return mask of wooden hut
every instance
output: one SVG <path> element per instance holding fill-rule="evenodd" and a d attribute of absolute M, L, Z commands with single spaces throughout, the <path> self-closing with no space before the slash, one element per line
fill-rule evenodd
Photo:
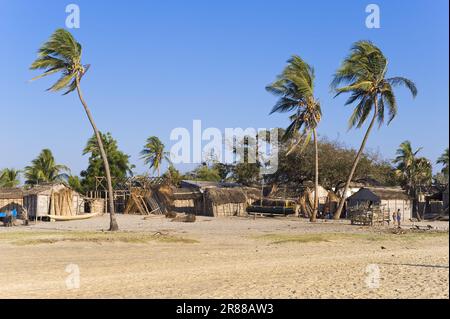
<path fill-rule="evenodd" d="M 209 216 L 219 217 L 232 216 L 247 216 L 247 196 L 242 188 L 210 188 L 205 190 L 204 197 L 204 204 L 205 206 L 204 215 Z"/>
<path fill-rule="evenodd" d="M 348 209 L 358 208 L 360 206 L 367 206 L 367 204 L 371 202 L 375 205 L 379 205 L 383 213 L 392 213 L 400 209 L 403 220 L 409 220 L 412 216 L 412 205 L 413 207 L 412 199 L 407 195 L 405 191 L 400 188 L 376 187 L 364 187 L 347 199 Z"/>
<path fill-rule="evenodd" d="M 27 210 L 29 218 L 33 219 L 36 218 L 42 218 L 50 215 L 61 216 L 73 216 L 83 214 L 85 211 L 85 202 L 83 196 L 79 194 L 63 184 L 51 184 L 47 185 L 38 185 L 24 192 L 23 205 Z"/>

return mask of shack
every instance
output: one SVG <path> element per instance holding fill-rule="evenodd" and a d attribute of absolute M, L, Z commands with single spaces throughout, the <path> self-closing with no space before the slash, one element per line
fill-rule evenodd
<path fill-rule="evenodd" d="M 51 215 L 58 216 L 73 216 L 83 214 L 85 211 L 85 201 L 83 196 L 65 185 L 61 183 L 57 184 L 39 185 L 23 192 L 23 205 L 27 211 L 30 219 L 41 218 Z"/>
<path fill-rule="evenodd" d="M 379 205 L 383 213 L 391 213 L 400 209 L 401 214 L 404 221 L 412 218 L 413 199 L 408 196 L 405 191 L 400 188 L 392 187 L 364 187 L 347 199 L 347 203 L 349 210 L 357 208 L 361 206 L 366 206 L 370 203 L 375 205 Z"/>
<path fill-rule="evenodd" d="M 204 202 L 205 208 L 204 212 L 203 212 L 205 216 L 221 217 L 230 216 L 247 216 L 247 196 L 242 188 L 209 188 L 205 190 Z"/>

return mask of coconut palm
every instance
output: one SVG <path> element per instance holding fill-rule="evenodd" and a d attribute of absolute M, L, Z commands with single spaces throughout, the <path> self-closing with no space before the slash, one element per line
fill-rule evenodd
<path fill-rule="evenodd" d="M 344 188 L 343 196 L 333 218 L 339 219 L 346 200 L 345 195 L 347 192 L 371 131 L 377 120 L 380 128 L 384 122 L 386 117 L 386 109 L 388 113 L 388 124 L 394 119 L 397 114 L 398 107 L 394 91 L 394 87 L 399 86 L 405 86 L 411 93 L 414 98 L 417 94 L 417 89 L 414 83 L 409 79 L 402 77 L 395 77 L 387 78 L 388 65 L 388 61 L 379 48 L 369 41 L 360 41 L 355 43 L 351 49 L 350 55 L 346 58 L 334 76 L 331 86 L 335 91 L 337 96 L 344 93 L 352 93 L 346 102 L 346 105 L 357 103 L 353 113 L 349 120 L 349 128 L 355 127 L 361 128 L 371 113 L 373 113 L 372 117 L 358 152 L 353 163 L 352 167 Z"/>
<path fill-rule="evenodd" d="M 53 74 L 59 73 L 62 75 L 57 82 L 47 90 L 54 92 L 65 90 L 64 95 L 68 94 L 76 90 L 87 116 L 96 136 L 105 169 L 109 196 L 110 226 L 110 231 L 118 230 L 114 207 L 113 191 L 108 160 L 96 125 L 94 121 L 90 110 L 83 97 L 80 85 L 80 81 L 89 68 L 89 65 L 83 65 L 81 60 L 82 56 L 82 46 L 74 38 L 71 33 L 63 29 L 57 29 L 50 38 L 39 50 L 38 57 L 31 66 L 31 70 L 45 69 L 44 73 L 33 79 L 34 80 Z"/>
<path fill-rule="evenodd" d="M 409 141 L 404 141 L 397 150 L 397 156 L 393 161 L 397 166 L 396 172 L 402 181 L 405 188 L 410 196 L 414 198 L 414 204 L 413 209 L 419 219 L 422 217 L 418 213 L 418 193 L 421 186 L 425 186 L 430 184 L 432 180 L 432 166 L 430 161 L 423 157 L 416 157 L 422 148 L 420 148 L 414 151 Z"/>
<path fill-rule="evenodd" d="M 413 172 L 415 168 L 416 160 L 416 156 L 422 149 L 421 147 L 415 151 L 413 151 L 410 141 L 404 141 L 397 150 L 397 156 L 393 161 L 397 166 L 397 174 L 401 177 L 405 184 L 408 189 L 412 187 L 413 181 Z"/>
<path fill-rule="evenodd" d="M 20 170 L 6 168 L 0 171 L 0 187 L 7 187 L 9 188 L 13 187 L 17 187 L 20 183 L 20 179 L 19 181 L 20 175 Z"/>
<path fill-rule="evenodd" d="M 37 158 L 32 161 L 30 166 L 25 167 L 24 174 L 25 179 L 26 179 L 25 183 L 28 185 L 36 185 L 44 183 L 62 182 L 68 179 L 67 173 L 71 171 L 69 169 L 66 165 L 57 164 L 51 150 L 47 149 L 43 149 Z"/>
<path fill-rule="evenodd" d="M 161 142 L 159 138 L 155 136 L 150 136 L 147 140 L 142 151 L 140 153 L 141 157 L 144 161 L 145 165 L 149 165 L 150 168 L 153 168 L 153 172 L 157 172 L 158 178 L 160 175 L 160 167 L 163 161 L 167 161 L 167 162 L 171 163 L 170 156 L 170 152 L 165 152 L 165 145 Z"/>
<path fill-rule="evenodd" d="M 443 166 L 441 173 L 442 172 L 448 179 L 449 173 L 449 148 L 447 148 L 442 155 L 438 158 L 437 163 L 438 164 L 442 164 Z"/>
<path fill-rule="evenodd" d="M 273 94 L 280 97 L 278 101 L 271 111 L 271 114 L 278 112 L 295 112 L 290 117 L 291 124 L 287 128 L 283 138 L 284 141 L 291 139 L 297 140 L 288 152 L 287 155 L 291 154 L 296 147 L 301 143 L 303 144 L 300 151 L 303 151 L 313 136 L 315 151 L 315 183 L 314 204 L 313 213 L 310 219 L 312 222 L 316 221 L 319 203 L 318 195 L 319 179 L 319 162 L 318 151 L 317 128 L 322 116 L 320 102 L 314 97 L 314 80 L 315 78 L 314 69 L 298 56 L 294 55 L 288 60 L 288 64 L 278 79 L 265 89 Z"/>

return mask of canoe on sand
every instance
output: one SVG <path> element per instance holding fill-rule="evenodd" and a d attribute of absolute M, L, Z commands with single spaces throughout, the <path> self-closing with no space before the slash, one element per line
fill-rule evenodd
<path fill-rule="evenodd" d="M 99 215 L 97 213 L 93 213 L 91 214 L 86 214 L 70 216 L 62 216 L 52 215 L 48 215 L 49 218 L 56 221 L 66 221 L 81 220 L 88 219 Z"/>

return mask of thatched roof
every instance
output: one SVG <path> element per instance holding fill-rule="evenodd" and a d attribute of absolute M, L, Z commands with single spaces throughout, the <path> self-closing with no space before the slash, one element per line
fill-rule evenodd
<path fill-rule="evenodd" d="M 23 197 L 23 190 L 20 188 L 0 188 L 0 199 L 22 199 Z"/>
<path fill-rule="evenodd" d="M 352 200 L 369 200 L 373 201 L 382 200 L 394 200 L 392 199 L 401 200 L 410 200 L 411 198 L 407 195 L 405 191 L 400 188 L 374 187 L 366 187 L 361 189 L 347 199 Z"/>
<path fill-rule="evenodd" d="M 244 187 L 242 189 L 246 195 L 247 197 L 247 198 L 255 200 L 261 198 L 261 190 L 256 188 L 250 187 Z"/>
<path fill-rule="evenodd" d="M 192 188 L 172 188 L 172 194 L 173 200 L 186 200 L 197 199 L 202 198 L 202 194 L 198 189 Z"/>
<path fill-rule="evenodd" d="M 206 190 L 205 193 L 206 200 L 207 200 L 217 205 L 221 205 L 231 203 L 246 203 L 247 199 L 245 194 L 242 188 L 212 188 Z"/>

